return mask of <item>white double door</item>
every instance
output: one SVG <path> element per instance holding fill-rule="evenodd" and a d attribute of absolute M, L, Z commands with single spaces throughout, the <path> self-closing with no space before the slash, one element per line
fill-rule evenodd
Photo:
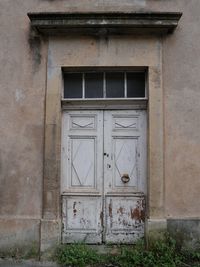
<path fill-rule="evenodd" d="M 87 243 L 100 243 L 104 242 L 115 243 L 134 243 L 136 240 L 144 235 L 145 209 L 146 175 L 146 110 L 86 110 L 84 111 L 67 111 L 63 113 L 62 136 L 62 165 L 61 183 L 62 205 L 62 220 L 63 224 L 62 233 L 62 238 L 64 243 L 68 243 L 80 241 Z"/>

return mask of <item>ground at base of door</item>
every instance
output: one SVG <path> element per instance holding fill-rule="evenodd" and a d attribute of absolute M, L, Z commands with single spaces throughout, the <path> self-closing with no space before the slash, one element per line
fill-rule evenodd
<path fill-rule="evenodd" d="M 48 261 L 43 262 L 31 260 L 23 260 L 5 259 L 0 259 L 0 267 L 64 267 L 54 262 L 46 262 Z M 96 265 L 96 267 L 119 267 L 111 264 L 106 264 L 104 265 Z M 91 267 L 93 266 L 89 266 L 87 267 Z M 67 266 L 70 267 L 72 266 Z"/>
<path fill-rule="evenodd" d="M 54 262 L 46 262 L 48 261 L 42 262 L 31 260 L 21 260 L 5 259 L 0 259 L 0 267 L 59 267 L 61 266 Z"/>

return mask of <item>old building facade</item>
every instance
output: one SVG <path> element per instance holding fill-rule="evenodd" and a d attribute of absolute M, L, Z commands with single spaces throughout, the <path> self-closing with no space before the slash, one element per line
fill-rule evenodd
<path fill-rule="evenodd" d="M 12 247 L 34 247 L 43 252 L 62 242 L 84 241 L 91 244 L 114 243 L 132 243 L 143 236 L 148 240 L 168 231 L 186 245 L 197 246 L 200 235 L 199 174 L 200 139 L 199 70 L 200 64 L 198 43 L 200 2 L 196 0 L 157 1 L 153 0 L 96 1 L 34 0 L 0 1 L 1 38 L 0 45 L 1 74 L 0 85 L 0 115 L 1 119 L 0 140 L 0 250 L 6 250 Z"/>

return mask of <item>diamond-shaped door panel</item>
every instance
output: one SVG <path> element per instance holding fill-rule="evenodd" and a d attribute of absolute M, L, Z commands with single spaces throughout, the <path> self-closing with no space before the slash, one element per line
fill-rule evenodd
<path fill-rule="evenodd" d="M 95 138 L 75 138 L 71 139 L 71 186 L 88 187 L 95 187 Z"/>
<path fill-rule="evenodd" d="M 124 186 L 122 179 L 121 179 L 123 175 L 128 175 L 130 179 L 126 186 L 132 186 L 136 187 L 137 185 L 138 175 L 138 171 L 137 146 L 137 138 L 115 138 L 113 139 L 114 143 L 114 176 L 115 186 Z"/>

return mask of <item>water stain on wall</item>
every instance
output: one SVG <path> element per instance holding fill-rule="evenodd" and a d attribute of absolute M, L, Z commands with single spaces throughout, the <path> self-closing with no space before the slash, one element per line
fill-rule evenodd
<path fill-rule="evenodd" d="M 32 55 L 33 63 L 34 72 L 36 72 L 38 69 L 41 63 L 42 56 L 41 53 L 42 39 L 40 35 L 34 29 L 30 28 L 29 31 L 28 41 L 30 49 L 31 55 Z"/>

